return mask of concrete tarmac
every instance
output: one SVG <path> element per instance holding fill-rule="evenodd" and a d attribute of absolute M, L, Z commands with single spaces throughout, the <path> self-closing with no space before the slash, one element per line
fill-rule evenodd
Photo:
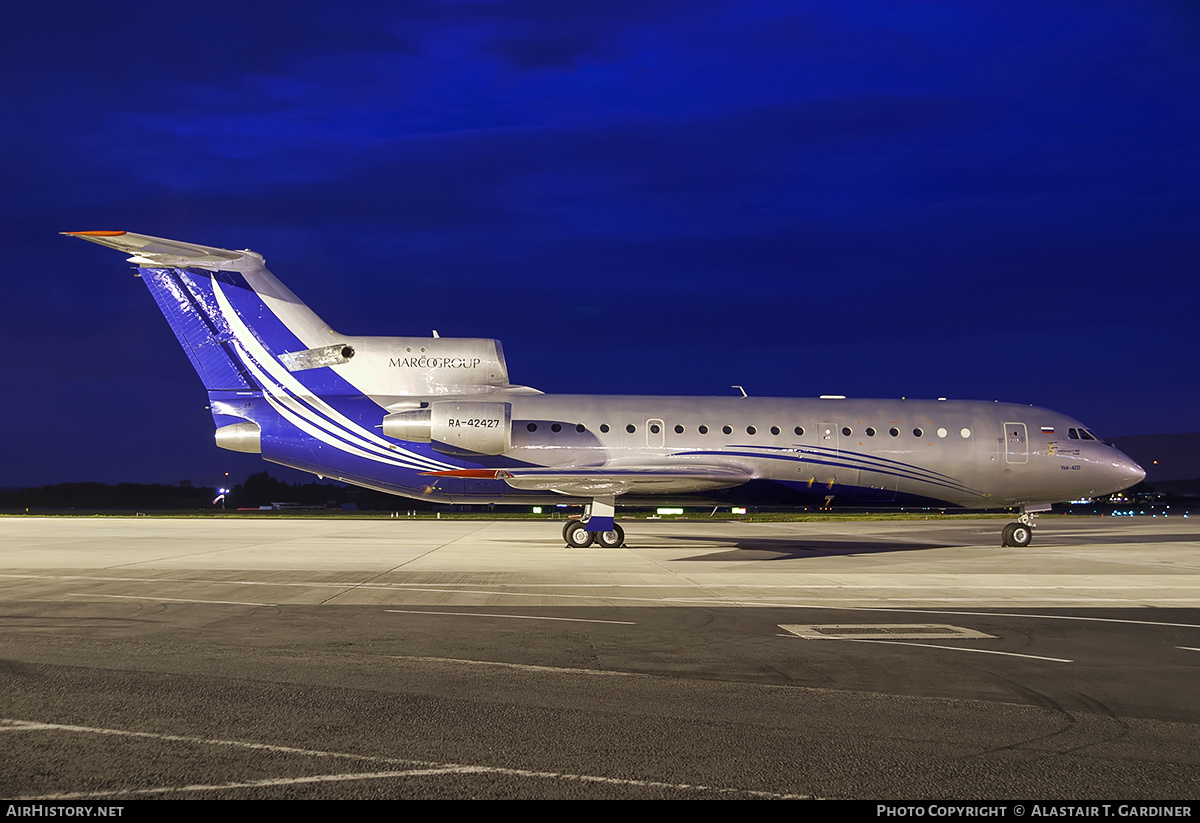
<path fill-rule="evenodd" d="M 566 548 L 554 521 L 196 519 L 0 517 L 0 720 L 0 796 L 11 799 L 119 801 L 132 798 L 785 797 L 908 799 L 1184 800 L 1200 797 L 1200 529 L 1186 519 L 1043 518 L 1028 549 L 999 548 L 1000 520 L 761 523 L 624 520 L 628 547 L 615 550 Z"/>

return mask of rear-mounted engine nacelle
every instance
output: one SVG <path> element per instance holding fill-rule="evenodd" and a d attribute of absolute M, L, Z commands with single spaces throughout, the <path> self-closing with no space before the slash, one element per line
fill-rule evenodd
<path fill-rule="evenodd" d="M 430 442 L 435 450 L 449 455 L 500 454 L 511 450 L 511 405 L 506 403 L 440 401 L 433 403 L 429 408 L 398 412 L 383 417 L 383 432 L 385 436 L 412 442 Z"/>
<path fill-rule="evenodd" d="M 253 422 L 241 422 L 220 427 L 215 432 L 216 445 L 224 449 L 246 453 L 256 453 L 261 454 L 261 431 L 259 425 Z"/>

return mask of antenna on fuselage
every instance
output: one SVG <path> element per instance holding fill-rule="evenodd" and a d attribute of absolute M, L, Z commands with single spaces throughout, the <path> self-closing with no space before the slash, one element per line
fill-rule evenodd
<path fill-rule="evenodd" d="M 747 397 L 748 395 L 746 391 L 742 386 L 738 385 L 734 385 L 730 387 L 740 390 L 742 397 Z"/>

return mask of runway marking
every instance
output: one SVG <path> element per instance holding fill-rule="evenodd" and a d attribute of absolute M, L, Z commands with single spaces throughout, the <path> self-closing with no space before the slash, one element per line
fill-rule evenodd
<path fill-rule="evenodd" d="M 939 610 L 925 610 L 898 608 L 870 607 L 856 607 L 856 610 L 871 611 L 896 611 L 929 614 L 942 614 L 964 616 L 983 616 L 1016 617 L 1039 619 L 1073 620 L 1089 622 L 1100 622 L 1168 627 L 1200 628 L 1199 624 L 1176 623 L 1156 621 L 1064 615 L 1043 615 L 1020 613 L 966 612 Z"/>
<path fill-rule="evenodd" d="M 432 662 L 499 667 L 528 671 L 628 677 L 651 677 L 651 675 L 634 672 L 560 667 L 553 667 L 492 661 L 431 657 L 391 655 L 390 659 L 426 662 Z"/>
<path fill-rule="evenodd" d="M 995 636 L 973 629 L 946 624 L 780 624 L 779 627 L 795 635 L 810 639 L 840 638 L 847 639 L 930 640 L 935 639 L 996 639 Z"/>
<path fill-rule="evenodd" d="M 1195 624 L 1066 615 L 968 611 L 953 611 L 941 609 L 920 609 L 901 607 L 874 607 L 784 603 L 775 603 L 764 601 L 755 601 L 733 600 L 726 598 L 689 599 L 683 598 L 671 598 L 672 602 L 688 602 L 748 606 L 843 611 L 891 612 L 938 615 L 1015 617 L 1037 619 L 1050 619 L 1101 622 L 1181 628 L 1200 628 L 1200 624 Z M 1069 606 L 1046 607 L 1049 608 L 1072 608 Z"/>
<path fill-rule="evenodd" d="M 1019 657 L 1054 662 L 1073 663 L 1073 660 L 1023 654 L 994 650 L 978 649 L 962 647 L 950 647 L 938 645 L 912 642 L 872 639 L 837 637 L 803 637 L 792 634 L 782 634 L 776 636 L 793 639 L 830 640 L 857 643 L 872 643 L 931 648 L 935 649 Z"/>
<path fill-rule="evenodd" d="M 79 575 L 0 574 L 0 578 L 35 579 L 188 584 L 205 584 L 308 588 L 339 588 L 348 591 L 362 589 L 448 594 L 472 594 L 511 597 L 547 597 L 547 593 L 500 590 L 465 589 L 451 584 L 438 584 L 437 588 L 424 584 L 399 583 L 395 584 L 364 584 L 309 581 L 305 582 L 215 580 L 203 579 L 95 577 Z M 700 605 L 721 605 L 853 611 L 879 611 L 923 614 L 1013 617 L 1086 621 L 1187 628 L 1200 628 L 1200 624 L 1059 615 L 1041 615 L 1018 613 L 964 612 L 935 609 L 822 605 L 809 603 L 777 602 L 718 597 L 669 598 L 630 597 L 615 595 L 602 595 L 601 599 L 625 602 L 652 603 L 688 603 Z M 847 590 L 862 589 L 897 588 L 893 586 L 848 587 L 844 585 L 823 586 L 732 584 L 698 584 L 692 585 L 614 584 L 585 584 L 592 587 L 617 589 L 640 587 L 665 589 L 680 588 L 710 589 L 715 588 L 746 588 L 767 589 L 790 588 L 814 588 Z M 1132 597 L 1127 599 L 1105 598 L 1109 603 L 1195 603 L 1191 598 L 1154 598 Z M 559 592 L 549 595 L 561 599 L 597 599 L 596 595 L 573 595 Z M 1014 586 L 1009 588 L 1024 591 L 1038 589 L 1064 591 L 1060 586 L 1037 587 Z M 1075 607 L 1058 605 L 1046 608 L 1070 608 Z M 530 589 L 538 584 L 521 584 Z M 1097 598 L 1088 598 L 1089 603 L 1096 602 Z M 550 588 L 557 584 L 541 584 Z M 1100 586 L 1085 587 L 1094 590 Z M 281 604 L 263 604 L 275 607 Z"/>
<path fill-rule="evenodd" d="M 465 613 L 417 610 L 385 609 L 387 613 L 425 614 L 451 616 L 484 617 L 537 620 L 610 624 L 623 625 L 637 625 L 631 621 L 621 621 L 577 618 L 549 617 L 545 616 L 486 613 Z"/>
<path fill-rule="evenodd" d="M 471 583 L 420 583 L 406 582 L 384 583 L 313 581 L 277 581 L 158 577 L 147 578 L 86 575 L 64 575 L 0 573 L 0 578 L 149 583 L 202 584 L 323 588 L 401 590 L 440 593 L 529 594 L 522 592 L 470 589 Z M 681 589 L 710 588 L 716 585 L 723 589 L 782 590 L 854 590 L 875 591 L 881 589 L 911 588 L 911 583 L 856 585 L 849 583 L 817 584 L 771 583 L 723 583 L 715 584 L 687 583 L 538 583 L 521 581 L 513 584 L 528 589 L 556 588 L 565 589 Z M 1102 584 L 1080 586 L 1015 584 L 1003 586 L 981 583 L 969 586 L 958 584 L 955 588 L 1012 591 L 1081 591 L 1105 589 Z M 1192 602 L 1188 597 L 1158 598 L 1155 602 Z M 1125 602 L 1133 598 L 1105 598 L 1114 602 Z M 941 582 L 928 585 L 943 587 Z M 946 598 L 953 601 L 961 598 Z"/>
<path fill-rule="evenodd" d="M 1178 646 L 1175 648 L 1182 650 L 1187 650 L 1200 652 L 1200 648 L 1188 647 Z"/>
<path fill-rule="evenodd" d="M 259 606 L 274 606 L 278 604 L 234 601 L 204 600 L 173 598 L 138 596 L 83 593 L 69 593 L 65 596 L 92 597 L 101 597 L 117 599 L 142 600 L 166 602 L 173 602 L 230 605 Z"/>
<path fill-rule="evenodd" d="M 63 731 L 230 747 L 314 757 L 408 766 L 399 771 L 355 772 L 219 784 L 191 784 L 179 786 L 64 793 L 14 797 L 18 801 L 81 799 L 207 791 L 310 783 L 384 779 L 452 774 L 497 774 L 540 779 L 559 780 L 689 792 L 713 792 L 721 794 L 778 799 L 818 799 L 812 796 L 693 784 L 616 778 L 593 775 L 537 771 L 511 768 L 425 761 L 306 749 L 252 742 L 80 726 L 0 718 L 0 731 Z"/>
<path fill-rule="evenodd" d="M 218 784 L 195 784 L 178 786 L 117 790 L 107 793 L 94 793 L 86 792 L 19 798 L 23 800 L 61 800 L 143 795 L 230 790 L 234 789 L 339 782 L 453 774 L 485 773 L 492 770 L 484 768 L 467 766 L 395 771 L 317 775 L 294 778 L 271 778 L 254 781 L 234 782 Z"/>

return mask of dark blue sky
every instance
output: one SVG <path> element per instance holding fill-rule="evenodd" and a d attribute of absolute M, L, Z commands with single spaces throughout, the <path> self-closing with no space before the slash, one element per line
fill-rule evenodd
<path fill-rule="evenodd" d="M 3 42 L 5 297 L 0 313 L 8 364 L 0 486 L 95 480 L 214 482 L 228 468 L 238 480 L 263 464 L 213 447 L 203 390 L 149 296 L 117 253 L 56 235 L 61 230 L 120 229 L 264 253 L 273 272 L 342 332 L 495 336 L 504 341 L 512 380 L 554 392 L 728 394 L 736 382 L 755 395 L 947 396 L 1032 403 L 1074 414 L 1106 436 L 1200 430 L 1200 347 L 1195 319 L 1200 298 L 1200 9 L 1194 2 L 654 2 L 447 2 L 262 4 L 242 1 L 198 5 L 42 3 L 10 11 Z"/>

